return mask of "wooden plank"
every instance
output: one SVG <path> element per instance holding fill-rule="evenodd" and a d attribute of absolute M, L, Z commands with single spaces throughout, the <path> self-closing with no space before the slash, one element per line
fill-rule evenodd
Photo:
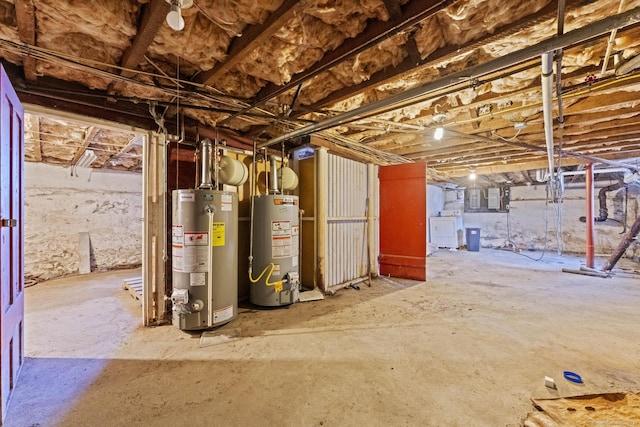
<path fill-rule="evenodd" d="M 136 68 L 142 61 L 149 46 L 153 41 L 158 31 L 162 25 L 170 8 L 170 4 L 164 0 L 151 0 L 145 7 L 143 12 L 141 21 L 135 37 L 131 45 L 124 53 L 121 61 L 122 68 Z M 127 77 L 131 77 L 134 73 L 124 71 L 120 74 Z"/>
<path fill-rule="evenodd" d="M 142 277 L 134 277 L 136 278 L 123 279 L 123 289 L 127 290 L 131 296 L 137 300 L 141 301 L 142 297 L 143 285 Z"/>

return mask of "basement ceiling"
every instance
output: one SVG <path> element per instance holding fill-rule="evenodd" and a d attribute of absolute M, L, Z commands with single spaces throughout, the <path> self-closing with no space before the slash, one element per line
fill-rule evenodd
<path fill-rule="evenodd" d="M 164 21 L 171 5 L 165 0 L 138 1 L 0 0 L 0 56 L 23 102 L 174 134 L 185 132 L 189 140 L 212 130 L 233 136 L 234 140 L 263 147 L 283 141 L 292 146 L 301 136 L 312 135 L 311 142 L 344 156 L 383 165 L 417 161 L 426 161 L 433 180 L 459 181 L 473 170 L 497 183 L 533 182 L 535 170 L 547 167 L 541 82 L 541 53 L 552 50 L 555 60 L 553 115 L 555 162 L 570 170 L 591 161 L 602 166 L 627 166 L 637 171 L 640 154 L 640 72 L 636 70 L 640 52 L 640 0 L 552 1 L 542 0 L 264 0 L 193 0 L 182 12 L 186 27 L 176 32 Z M 73 165 L 88 148 L 99 157 L 92 167 L 139 170 L 141 148 L 134 134 L 87 125 L 82 126 L 33 113 L 26 123 L 27 160 Z M 437 126 L 444 127 L 444 137 L 437 141 L 432 134 Z"/>

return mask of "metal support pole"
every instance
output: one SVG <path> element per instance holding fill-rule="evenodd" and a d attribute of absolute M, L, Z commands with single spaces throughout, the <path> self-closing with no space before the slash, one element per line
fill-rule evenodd
<path fill-rule="evenodd" d="M 587 210 L 586 215 L 586 266 L 589 268 L 594 268 L 594 182 L 593 163 L 586 164 L 586 206 Z"/>

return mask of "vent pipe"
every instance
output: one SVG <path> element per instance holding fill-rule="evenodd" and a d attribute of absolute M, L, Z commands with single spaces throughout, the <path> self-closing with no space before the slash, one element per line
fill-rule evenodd
<path fill-rule="evenodd" d="M 270 178 L 271 188 L 271 193 L 274 194 L 279 194 L 280 192 L 278 187 L 277 176 L 277 161 L 276 157 L 272 155 L 271 157 L 270 155 L 270 168 L 271 174 Z"/>
<path fill-rule="evenodd" d="M 212 147 L 210 139 L 203 139 L 201 146 L 201 181 L 199 187 L 201 189 L 212 189 L 211 164 L 211 157 Z"/>

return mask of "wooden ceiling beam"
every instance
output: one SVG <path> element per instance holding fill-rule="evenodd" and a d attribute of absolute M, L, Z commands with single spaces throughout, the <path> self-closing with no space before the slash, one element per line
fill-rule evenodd
<path fill-rule="evenodd" d="M 379 86 L 410 72 L 414 72 L 430 66 L 439 61 L 443 61 L 466 50 L 473 50 L 498 39 L 532 27 L 541 22 L 555 17 L 557 13 L 557 7 L 552 3 L 535 13 L 521 19 L 513 23 L 502 26 L 490 35 L 477 40 L 472 41 L 461 46 L 446 46 L 438 49 L 430 54 L 425 58 L 416 63 L 410 55 L 404 61 L 392 68 L 388 68 L 377 72 L 364 82 L 335 91 L 323 99 L 306 107 L 312 110 L 318 110 L 326 106 L 342 101 L 362 92 Z M 578 0 L 569 0 L 566 4 L 579 4 Z"/>
<path fill-rule="evenodd" d="M 465 155 L 447 158 L 442 156 L 436 157 L 425 154 L 405 156 L 415 161 L 427 161 L 434 165 L 439 165 L 440 170 L 448 170 L 457 168 L 480 167 L 484 165 L 504 163 L 505 164 L 529 161 L 544 158 L 544 154 L 541 149 L 538 153 L 523 153 L 514 148 L 500 152 L 491 151 L 492 155 L 479 154 L 473 155 Z M 607 159 L 613 153 L 623 159 L 637 154 L 639 150 L 637 141 L 631 141 L 619 142 L 617 146 L 613 147 L 572 147 L 571 152 Z M 570 160 L 575 159 L 582 160 L 581 164 L 588 161 L 577 157 L 565 155 L 562 161 L 563 167 L 574 163 Z"/>
<path fill-rule="evenodd" d="M 67 165 L 68 166 L 75 165 L 80 159 L 86 151 L 88 147 L 91 143 L 96 134 L 100 129 L 94 126 L 89 126 L 85 131 L 85 135 L 82 141 L 72 159 Z"/>
<path fill-rule="evenodd" d="M 225 61 L 217 63 L 213 68 L 198 75 L 195 79 L 198 83 L 211 85 L 224 74 L 228 72 L 242 60 L 247 54 L 253 50 L 283 27 L 292 16 L 295 9 L 300 2 L 296 0 L 285 0 L 278 9 L 271 13 L 265 22 L 259 25 L 253 25 L 246 27 L 243 31 L 241 36 L 233 39 L 230 44 Z"/>
<path fill-rule="evenodd" d="M 373 21 L 369 23 L 364 31 L 353 38 L 346 40 L 334 50 L 328 52 L 313 66 L 293 76 L 290 81 L 283 85 L 267 84 L 254 98 L 250 106 L 237 114 L 240 115 L 298 86 L 308 80 L 320 74 L 370 48 L 394 35 L 410 28 L 455 2 L 457 0 L 409 0 L 402 8 L 402 14 L 399 20 L 379 21 Z"/>
<path fill-rule="evenodd" d="M 30 46 L 36 46 L 36 40 L 35 13 L 34 0 L 15 0 L 15 9 L 18 32 L 20 41 Z M 28 55 L 23 56 L 23 66 L 25 78 L 29 81 L 34 81 L 37 79 L 36 68 L 36 59 Z"/>
<path fill-rule="evenodd" d="M 531 159 L 520 161 L 510 161 L 506 164 L 497 164 L 476 166 L 462 165 L 453 166 L 435 165 L 427 161 L 428 166 L 436 172 L 449 178 L 467 177 L 471 169 L 474 169 L 477 175 L 488 175 L 500 173 L 512 173 L 524 171 L 548 168 L 548 160 L 543 156 L 537 159 Z M 631 157 L 640 157 L 640 150 L 626 152 L 621 154 L 607 154 L 601 155 L 602 158 L 611 161 L 623 161 Z M 563 166 L 575 166 L 587 164 L 588 160 L 577 158 L 563 158 Z"/>
<path fill-rule="evenodd" d="M 130 47 L 124 52 L 121 62 L 121 66 L 126 69 L 136 69 L 142 61 L 148 48 L 153 41 L 157 33 L 164 22 L 167 14 L 170 10 L 170 6 L 168 2 L 164 0 L 151 0 L 144 8 L 139 26 L 134 39 Z M 120 74 L 126 77 L 132 77 L 134 73 L 124 70 Z"/>

